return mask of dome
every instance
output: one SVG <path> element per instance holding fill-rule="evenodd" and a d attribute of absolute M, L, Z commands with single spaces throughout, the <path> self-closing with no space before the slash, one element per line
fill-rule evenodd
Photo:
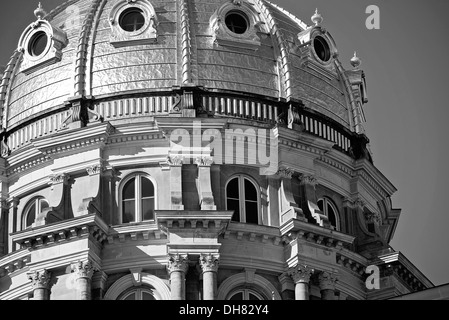
<path fill-rule="evenodd" d="M 351 59 L 353 69 L 343 69 L 334 40 L 319 11 L 308 13 L 310 26 L 274 4 L 264 0 L 72 0 L 48 12 L 40 5 L 18 41 L 18 47 L 1 73 L 0 94 L 1 125 L 0 136 L 0 175 L 2 207 L 0 218 L 0 300 L 21 299 L 47 300 L 132 299 L 161 300 L 304 300 L 365 299 L 388 298 L 396 292 L 415 292 L 432 286 L 431 282 L 404 257 L 389 246 L 402 210 L 393 207 L 391 197 L 397 189 L 373 164 L 363 128 L 363 104 L 367 102 L 365 78 L 360 59 Z M 383 291 L 373 293 L 370 272 L 382 276 Z"/>
<path fill-rule="evenodd" d="M 136 99 L 123 100 L 123 97 L 145 97 L 141 103 L 160 114 L 169 114 L 176 103 L 176 97 L 184 87 L 194 88 L 203 109 L 221 116 L 231 115 L 275 123 L 279 121 L 292 122 L 279 106 L 280 102 L 293 104 L 306 113 L 289 117 L 299 119 L 306 129 L 327 139 L 331 135 L 329 121 L 340 133 L 334 139 L 342 149 L 348 150 L 351 144 L 350 132 L 363 133 L 361 109 L 365 88 L 363 71 L 345 71 L 339 61 L 336 46 L 329 32 L 319 23 L 309 26 L 281 8 L 265 0 L 199 2 L 194 5 L 178 5 L 172 1 L 79 1 L 69 1 L 42 17 L 45 12 L 41 6 L 37 10 L 37 19 L 23 33 L 16 51 L 12 57 L 2 83 L 2 126 L 12 135 L 20 128 L 27 128 L 17 143 L 24 144 L 33 139 L 31 125 L 37 119 L 45 119 L 49 124 L 49 128 L 42 128 L 44 134 L 48 134 L 62 123 L 69 112 L 72 100 L 78 97 L 89 100 L 92 109 L 109 120 L 121 117 L 112 100 L 119 104 L 128 101 L 132 108 L 138 108 Z M 324 119 L 316 123 L 316 112 Z"/>

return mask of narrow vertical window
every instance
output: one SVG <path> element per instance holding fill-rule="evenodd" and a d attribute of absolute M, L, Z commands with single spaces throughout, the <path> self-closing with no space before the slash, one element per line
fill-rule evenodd
<path fill-rule="evenodd" d="M 122 190 L 122 223 L 129 223 L 154 220 L 155 198 L 155 189 L 153 184 L 149 178 L 139 174 L 128 180 L 125 183 Z"/>
<path fill-rule="evenodd" d="M 323 198 L 318 200 L 317 204 L 320 210 L 328 217 L 329 223 L 333 226 L 335 230 L 339 231 L 340 229 L 338 212 L 335 206 L 330 199 L 326 198 Z"/>
<path fill-rule="evenodd" d="M 255 184 L 250 179 L 240 174 L 239 176 L 232 178 L 228 183 L 226 187 L 226 198 L 227 210 L 234 210 L 232 221 L 250 223 L 255 224 L 259 224 L 259 213 L 260 203 L 259 201 L 260 197 L 259 192 Z"/>
<path fill-rule="evenodd" d="M 43 212 L 43 211 L 49 207 L 48 203 L 44 198 L 40 197 L 36 198 L 29 202 L 25 208 L 23 218 L 23 227 L 24 229 L 32 227 L 38 215 Z"/>

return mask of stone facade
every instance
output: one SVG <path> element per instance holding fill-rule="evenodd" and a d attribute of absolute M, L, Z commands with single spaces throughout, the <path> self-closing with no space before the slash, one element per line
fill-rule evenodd
<path fill-rule="evenodd" d="M 401 211 L 392 207 L 391 198 L 396 189 L 373 164 L 359 111 L 366 102 L 364 75 L 356 62 L 351 70 L 344 70 L 337 56 L 336 45 L 318 12 L 314 15 L 310 26 L 271 3 L 261 0 L 155 1 L 73 0 L 46 14 L 42 7 L 35 11 L 37 19 L 24 32 L 19 47 L 2 73 L 0 89 L 1 124 L 0 193 L 0 299 L 68 300 L 115 299 L 195 300 L 238 299 L 313 300 L 384 299 L 433 287 L 432 283 L 401 254 L 389 246 Z M 32 55 L 36 35 L 48 35 L 48 46 L 41 55 Z M 124 14 L 143 15 L 142 25 L 134 19 L 135 31 L 125 32 L 130 25 L 122 25 Z M 373 265 L 379 286 L 371 290 L 368 285 Z M 246 32 L 238 33 L 237 24 L 243 21 Z M 81 18 L 73 22 L 73 9 Z"/>

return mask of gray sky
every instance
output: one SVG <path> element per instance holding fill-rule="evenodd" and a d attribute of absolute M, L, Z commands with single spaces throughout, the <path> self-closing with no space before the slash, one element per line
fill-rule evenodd
<path fill-rule="evenodd" d="M 449 11 L 449 1 L 445 0 L 370 0 L 271 0 L 310 25 L 311 16 L 317 7 L 324 18 L 324 25 L 336 41 L 342 63 L 350 69 L 349 61 L 355 49 L 362 60 L 362 67 L 367 77 L 369 102 L 364 108 L 367 120 L 365 127 L 374 155 L 374 163 L 396 187 L 398 191 L 393 198 L 393 207 L 403 209 L 395 237 L 391 244 L 394 249 L 403 253 L 436 285 L 449 282 L 449 250 L 445 247 L 449 242 L 449 217 L 444 200 L 448 191 L 449 171 L 445 161 L 448 154 L 446 139 L 449 135 L 449 129 L 445 122 L 448 118 L 446 95 L 448 81 L 446 77 L 449 73 L 448 40 L 449 21 L 446 16 Z M 17 45 L 20 36 L 25 27 L 35 20 L 33 13 L 39 1 L 17 0 L 13 1 L 3 1 L 0 13 L 0 65 L 5 65 Z M 377 5 L 380 9 L 380 30 L 369 30 L 364 26 L 368 15 L 364 12 L 368 5 Z M 63 0 L 42 0 L 44 7 L 49 10 L 64 2 Z"/>

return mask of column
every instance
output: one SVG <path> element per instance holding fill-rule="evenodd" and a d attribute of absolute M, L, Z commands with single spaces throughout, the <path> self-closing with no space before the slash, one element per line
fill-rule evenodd
<path fill-rule="evenodd" d="M 203 275 L 203 300 L 215 300 L 217 293 L 217 275 L 219 263 L 219 254 L 202 254 L 200 257 L 200 265 L 202 269 Z"/>
<path fill-rule="evenodd" d="M 91 300 L 91 284 L 92 278 L 94 271 L 93 265 L 91 261 L 84 261 L 86 262 L 79 261 L 78 263 L 72 264 L 71 268 L 75 276 L 76 285 L 77 289 L 77 300 Z"/>
<path fill-rule="evenodd" d="M 337 281 L 337 279 L 336 275 L 328 272 L 321 272 L 318 277 L 319 285 L 321 293 L 321 299 L 324 300 L 335 300 L 335 285 Z"/>
<path fill-rule="evenodd" d="M 309 267 L 310 266 L 298 264 L 297 266 L 289 270 L 288 273 L 292 278 L 295 284 L 295 300 L 309 300 L 309 286 L 310 278 L 314 271 L 315 270 Z"/>
<path fill-rule="evenodd" d="M 34 300 L 49 300 L 50 298 L 50 289 L 51 273 L 44 269 L 45 270 L 39 271 L 35 271 L 32 273 L 28 274 L 28 279 L 32 281 Z"/>
<path fill-rule="evenodd" d="M 170 255 L 168 263 L 168 271 L 170 275 L 171 300 L 185 300 L 185 276 L 188 270 L 188 259 L 187 255 L 173 254 L 175 255 Z"/>

